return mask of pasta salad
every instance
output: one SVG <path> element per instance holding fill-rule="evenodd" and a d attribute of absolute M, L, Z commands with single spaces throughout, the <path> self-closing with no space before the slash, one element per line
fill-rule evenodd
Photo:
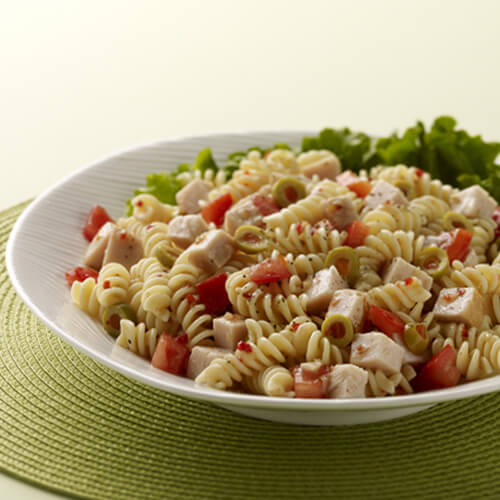
<path fill-rule="evenodd" d="M 288 398 L 358 398 L 405 394 L 442 388 L 500 374 L 500 207 L 490 193 L 476 183 L 462 189 L 447 185 L 419 167 L 397 164 L 354 169 L 344 150 L 337 154 L 331 149 L 294 150 L 283 144 L 267 150 L 256 148 L 233 155 L 224 169 L 218 169 L 209 151 L 203 150 L 204 168 L 183 168 L 174 174 L 165 174 L 167 203 L 155 190 L 138 191 L 130 202 L 130 215 L 113 221 L 102 207 L 93 207 L 82 233 L 89 242 L 83 263 L 66 274 L 74 304 L 97 320 L 118 345 L 150 361 L 155 368 L 193 379 L 198 386 Z"/>

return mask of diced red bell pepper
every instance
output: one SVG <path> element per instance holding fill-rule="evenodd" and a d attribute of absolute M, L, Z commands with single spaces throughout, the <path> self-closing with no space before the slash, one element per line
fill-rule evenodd
<path fill-rule="evenodd" d="M 279 255 L 278 257 L 269 258 L 260 263 L 253 266 L 250 270 L 250 279 L 254 282 L 258 284 L 270 283 L 285 279 L 291 276 L 291 273 L 288 268 L 286 260 L 283 256 Z"/>
<path fill-rule="evenodd" d="M 230 304 L 230 302 L 226 291 L 225 284 L 227 277 L 227 273 L 221 273 L 209 278 L 196 285 L 199 296 L 199 302 L 204 305 L 207 313 L 212 314 L 222 314 Z"/>
<path fill-rule="evenodd" d="M 348 185 L 347 184 L 348 189 L 354 192 L 357 196 L 361 198 L 365 198 L 370 192 L 372 190 L 372 186 L 370 182 L 369 181 L 360 179 L 360 180 L 353 182 Z"/>
<path fill-rule="evenodd" d="M 495 210 L 492 217 L 495 222 L 496 222 L 497 226 L 495 232 L 495 237 L 498 238 L 500 237 L 500 206 L 495 209 Z"/>
<path fill-rule="evenodd" d="M 449 236 L 439 246 L 446 251 L 450 262 L 457 259 L 463 262 L 469 252 L 469 248 L 473 235 L 472 233 L 462 228 L 458 228 L 449 233 Z"/>
<path fill-rule="evenodd" d="M 201 213 L 204 220 L 208 223 L 213 222 L 218 228 L 223 224 L 226 211 L 232 206 L 233 200 L 231 194 L 227 193 L 217 198 L 210 203 L 203 207 Z"/>
<path fill-rule="evenodd" d="M 262 216 L 266 216 L 280 211 L 281 207 L 276 203 L 272 197 L 268 196 L 258 195 L 254 195 L 252 198 L 253 203 L 257 208 Z"/>
<path fill-rule="evenodd" d="M 91 277 L 97 280 L 98 274 L 95 270 L 90 268 L 81 266 L 78 266 L 70 270 L 65 273 L 66 281 L 70 287 L 74 281 L 78 281 L 82 282 L 87 278 Z"/>
<path fill-rule="evenodd" d="M 182 374 L 185 370 L 190 352 L 189 348 L 187 346 L 187 341 L 188 339 L 186 334 L 176 337 L 164 332 L 160 337 L 151 361 L 152 366 L 161 370 L 177 375 Z"/>
<path fill-rule="evenodd" d="M 363 244 L 366 237 L 370 234 L 370 227 L 357 220 L 354 220 L 349 226 L 347 230 L 347 238 L 344 245 L 355 248 Z"/>
<path fill-rule="evenodd" d="M 404 334 L 405 324 L 398 316 L 391 312 L 374 305 L 369 305 L 368 318 L 374 326 L 375 326 L 383 333 L 392 338 L 396 334 Z"/>
<path fill-rule="evenodd" d="M 331 367 L 321 364 L 317 370 L 308 370 L 301 366 L 297 366 L 293 368 L 292 373 L 294 380 L 294 390 L 296 398 L 325 398 L 327 389 L 327 377 Z"/>
<path fill-rule="evenodd" d="M 85 225 L 83 229 L 83 234 L 85 238 L 89 241 L 91 241 L 103 225 L 108 222 L 113 222 L 113 221 L 107 212 L 103 207 L 96 205 L 91 210 L 87 218 Z"/>
<path fill-rule="evenodd" d="M 452 347 L 448 345 L 441 351 L 435 355 L 426 363 L 412 382 L 413 388 L 418 392 L 444 388 L 456 386 L 460 378 L 460 372 L 456 366 L 456 354 Z"/>

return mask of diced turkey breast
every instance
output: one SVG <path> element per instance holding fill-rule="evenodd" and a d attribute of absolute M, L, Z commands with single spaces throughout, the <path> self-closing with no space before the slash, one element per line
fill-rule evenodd
<path fill-rule="evenodd" d="M 440 321 L 464 323 L 472 327 L 480 327 L 486 310 L 486 305 L 483 297 L 475 288 L 469 287 L 464 288 L 450 288 L 442 289 L 434 306 L 433 310 L 435 318 Z"/>
<path fill-rule="evenodd" d="M 211 230 L 202 234 L 188 249 L 190 259 L 193 264 L 209 273 L 214 273 L 229 261 L 233 254 L 234 250 L 234 240 L 224 231 L 219 229 L 217 230 Z"/>
<path fill-rule="evenodd" d="M 342 230 L 347 228 L 351 223 L 359 218 L 355 207 L 351 199 L 347 197 L 336 197 L 325 200 L 322 204 L 324 211 L 325 218 L 329 220 L 336 229 Z"/>
<path fill-rule="evenodd" d="M 479 264 L 479 260 L 478 256 L 474 250 L 475 249 L 470 249 L 463 263 L 465 267 L 471 267 L 475 266 Z"/>
<path fill-rule="evenodd" d="M 192 348 L 188 362 L 187 369 L 187 377 L 194 380 L 214 359 L 220 358 L 231 352 L 231 350 L 214 347 L 196 346 Z"/>
<path fill-rule="evenodd" d="M 371 333 L 355 334 L 351 347 L 350 362 L 363 368 L 372 369 L 379 369 L 388 375 L 400 372 L 404 355 L 404 350 L 386 335 L 380 332 L 369 332 Z"/>
<path fill-rule="evenodd" d="M 208 226 L 204 219 L 199 215 L 182 215 L 173 218 L 168 225 L 168 230 L 167 235 L 173 243 L 179 247 L 184 249 L 193 243 L 198 236 L 208 230 Z"/>
<path fill-rule="evenodd" d="M 405 343 L 404 338 L 400 335 L 394 335 L 393 339 L 404 351 L 403 359 L 402 364 L 420 365 L 425 363 L 429 359 L 430 355 L 428 351 L 424 351 L 424 352 L 420 354 L 416 354 L 409 350 Z"/>
<path fill-rule="evenodd" d="M 385 203 L 391 203 L 395 205 L 402 205 L 404 206 L 408 204 L 408 200 L 402 191 L 398 188 L 382 180 L 376 181 L 376 183 L 370 193 L 365 197 L 365 208 L 374 209 Z"/>
<path fill-rule="evenodd" d="M 101 268 L 106 248 L 108 244 L 111 233 L 117 228 L 116 224 L 112 222 L 107 222 L 101 227 L 88 246 L 84 258 L 84 264 L 97 270 Z"/>
<path fill-rule="evenodd" d="M 481 217 L 488 218 L 492 216 L 497 206 L 497 202 L 481 187 L 477 185 L 474 185 L 459 192 L 451 196 L 451 209 L 469 218 L 477 218 Z"/>
<path fill-rule="evenodd" d="M 213 321 L 214 339 L 217 346 L 226 349 L 235 350 L 238 343 L 246 338 L 247 334 L 244 318 L 240 315 L 234 314 L 228 312 L 223 316 L 214 319 Z"/>
<path fill-rule="evenodd" d="M 117 227 L 111 232 L 104 254 L 102 265 L 113 262 L 121 264 L 128 269 L 143 257 L 143 248 L 141 242 L 124 230 Z"/>
<path fill-rule="evenodd" d="M 234 234 L 238 227 L 245 225 L 254 225 L 259 227 L 262 223 L 263 217 L 258 207 L 253 203 L 253 196 L 248 196 L 239 201 L 234 205 L 225 213 L 224 224 L 224 228 L 229 234 Z"/>
<path fill-rule="evenodd" d="M 368 372 L 362 368 L 350 363 L 344 364 L 336 364 L 328 376 L 328 398 L 362 398 L 366 397 L 365 391 L 368 380 Z"/>
<path fill-rule="evenodd" d="M 203 180 L 195 179 L 190 182 L 179 191 L 176 193 L 176 200 L 180 209 L 186 213 L 191 214 L 200 212 L 201 208 L 199 202 L 208 199 L 208 194 L 211 189 L 211 185 Z"/>
<path fill-rule="evenodd" d="M 329 268 L 318 271 L 314 276 L 311 287 L 307 291 L 306 293 L 308 297 L 307 310 L 310 314 L 321 314 L 327 309 L 335 291 L 338 290 L 348 288 L 347 284 L 338 272 L 338 271 L 334 265 Z"/>
<path fill-rule="evenodd" d="M 394 283 L 398 281 L 403 281 L 411 277 L 415 277 L 419 279 L 426 290 L 430 290 L 433 283 L 433 279 L 427 273 L 415 266 L 409 263 L 401 257 L 395 257 L 391 262 L 384 272 L 382 276 L 384 283 Z"/>
<path fill-rule="evenodd" d="M 362 292 L 349 289 L 335 291 L 334 293 L 327 312 L 326 317 L 327 317 L 333 314 L 340 314 L 350 319 L 352 323 L 354 332 L 359 332 L 363 325 L 367 308 L 366 295 Z"/>

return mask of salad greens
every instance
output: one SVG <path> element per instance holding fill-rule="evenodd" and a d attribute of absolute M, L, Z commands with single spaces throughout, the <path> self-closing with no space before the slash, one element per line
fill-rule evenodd
<path fill-rule="evenodd" d="M 441 116 L 436 119 L 428 131 L 420 120 L 400 135 L 394 133 L 387 137 L 375 139 L 362 132 L 353 132 L 348 128 L 337 129 L 325 128 L 316 137 L 304 137 L 299 153 L 315 149 L 325 149 L 334 152 L 340 159 L 343 170 L 351 170 L 355 172 L 378 165 L 390 165 L 403 164 L 417 167 L 430 173 L 432 177 L 439 179 L 446 183 L 462 188 L 478 183 L 500 202 L 500 164 L 494 162 L 500 153 L 500 142 L 485 142 L 480 135 L 472 136 L 465 131 L 456 128 L 457 122 L 453 117 Z M 178 173 L 200 171 L 202 175 L 208 170 L 213 170 L 215 174 L 222 169 L 229 179 L 238 168 L 240 161 L 252 150 L 257 150 L 263 154 L 275 148 L 292 149 L 288 144 L 277 144 L 272 148 L 251 147 L 247 150 L 230 154 L 222 167 L 217 165 L 209 147 L 200 152 L 192 165 L 186 163 L 179 166 L 175 172 L 150 174 L 146 178 L 146 186 L 135 190 L 134 196 L 143 193 L 152 194 L 164 203 L 176 204 L 175 195 L 182 187 L 182 183 L 177 179 Z M 127 200 L 128 214 L 132 212 L 131 201 Z"/>

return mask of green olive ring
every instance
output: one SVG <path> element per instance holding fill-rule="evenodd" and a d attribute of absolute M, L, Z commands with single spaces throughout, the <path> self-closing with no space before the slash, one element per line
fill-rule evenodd
<path fill-rule="evenodd" d="M 116 339 L 120 333 L 120 321 L 123 319 L 127 319 L 136 323 L 136 313 L 130 305 L 126 303 L 121 303 L 106 307 L 103 312 L 102 317 L 102 323 L 106 332 Z"/>
<path fill-rule="evenodd" d="M 449 211 L 443 215 L 443 228 L 447 231 L 452 231 L 458 228 L 464 228 L 470 232 L 474 232 L 474 226 L 472 222 L 463 215 L 453 211 Z"/>
<path fill-rule="evenodd" d="M 449 270 L 449 260 L 447 252 L 441 248 L 433 246 L 423 249 L 416 259 L 416 263 L 429 274 L 432 278 L 438 278 L 444 275 Z"/>
<path fill-rule="evenodd" d="M 428 334 L 426 325 L 422 323 L 410 323 L 405 325 L 404 334 L 404 338 L 406 345 L 411 352 L 415 354 L 420 354 L 424 352 L 427 348 L 430 342 L 430 339 Z"/>
<path fill-rule="evenodd" d="M 234 238 L 235 242 L 239 249 L 246 253 L 252 254 L 264 251 L 269 247 L 269 243 L 264 231 L 256 226 L 250 225 L 242 225 L 236 230 Z"/>
<path fill-rule="evenodd" d="M 352 287 L 360 277 L 360 261 L 359 256 L 353 248 L 346 246 L 342 246 L 331 250 L 328 254 L 325 260 L 325 267 L 329 267 L 335 265 L 337 269 L 342 276 L 348 283 Z M 343 270 L 342 262 L 347 262 L 347 269 Z"/>
<path fill-rule="evenodd" d="M 332 314 L 325 319 L 322 324 L 321 331 L 324 336 L 329 339 L 330 342 L 340 348 L 347 347 L 352 342 L 354 334 L 354 329 L 351 320 L 347 317 L 340 314 Z"/>
<path fill-rule="evenodd" d="M 279 179 L 273 186 L 271 194 L 276 203 L 283 208 L 305 197 L 306 195 L 306 190 L 304 184 L 294 177 L 287 176 Z"/>
<path fill-rule="evenodd" d="M 173 254 L 162 248 L 157 248 L 155 251 L 155 256 L 161 264 L 163 266 L 166 268 L 171 268 L 176 260 L 176 256 Z"/>

